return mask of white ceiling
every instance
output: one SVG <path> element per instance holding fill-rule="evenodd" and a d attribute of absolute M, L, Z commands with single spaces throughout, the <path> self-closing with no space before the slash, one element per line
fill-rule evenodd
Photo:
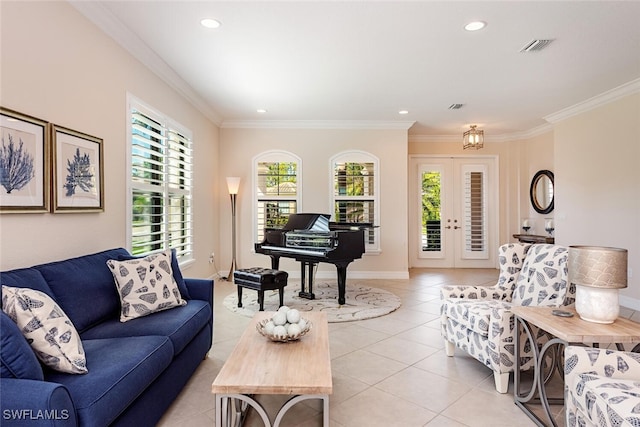
<path fill-rule="evenodd" d="M 71 1 L 76 8 L 150 66 L 221 126 L 263 125 L 272 126 L 286 120 L 289 125 L 341 121 L 387 125 L 415 123 L 408 132 L 413 135 L 459 135 L 471 124 L 478 124 L 491 137 L 532 131 L 547 124 L 544 117 L 640 78 L 640 1 L 467 1 L 325 1 L 252 2 L 236 1 Z M 533 39 L 555 39 L 545 50 L 533 53 L 518 52 Z M 471 20 L 485 20 L 487 27 L 479 32 L 466 32 L 462 27 Z M 208 17 L 218 19 L 223 26 L 213 30 L 202 27 L 199 20 Z M 461 110 L 448 110 L 453 103 L 465 104 Z M 269 110 L 265 115 L 255 112 L 260 107 Z M 400 109 L 410 110 L 408 115 L 398 115 Z"/>

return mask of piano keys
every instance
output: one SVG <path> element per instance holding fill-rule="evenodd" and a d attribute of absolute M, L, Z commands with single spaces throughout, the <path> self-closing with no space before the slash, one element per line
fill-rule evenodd
<path fill-rule="evenodd" d="M 320 262 L 334 264 L 337 270 L 338 292 L 338 304 L 345 304 L 346 277 L 348 265 L 356 259 L 360 259 L 365 251 L 364 236 L 364 230 L 373 225 L 366 223 L 332 223 L 328 214 L 305 213 L 291 214 L 287 223 L 282 229 L 266 228 L 263 242 L 255 244 L 255 251 L 271 257 L 271 268 L 278 269 L 280 257 L 293 258 L 301 263 L 301 290 L 298 296 L 314 300 L 313 287 L 313 269 Z"/>

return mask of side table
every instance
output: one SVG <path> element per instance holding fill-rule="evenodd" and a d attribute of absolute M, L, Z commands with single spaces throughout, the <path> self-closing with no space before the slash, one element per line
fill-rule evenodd
<path fill-rule="evenodd" d="M 521 408 L 538 426 L 557 426 L 552 416 L 549 404 L 564 404 L 564 397 L 548 398 L 545 389 L 546 382 L 552 377 L 554 369 L 558 369 L 559 373 L 563 374 L 560 363 L 564 351 L 564 347 L 570 344 L 580 344 L 597 346 L 601 344 L 631 344 L 640 342 L 640 324 L 627 319 L 619 318 L 612 324 L 601 324 L 584 321 L 577 314 L 574 309 L 565 307 L 560 309 L 573 313 L 573 317 L 561 317 L 551 314 L 555 307 L 535 307 L 517 306 L 512 308 L 516 323 L 514 330 L 514 353 L 516 364 L 514 368 L 514 396 L 515 404 Z M 533 382 L 528 392 L 521 392 L 520 370 L 521 366 L 520 360 L 521 332 L 526 333 L 527 338 L 532 345 L 535 360 L 534 365 Z M 535 339 L 532 327 L 537 327 L 554 336 L 540 348 Z M 545 357 L 551 355 L 554 364 L 548 377 L 544 378 Z M 542 406 L 546 421 L 537 416 L 529 406 L 539 402 Z M 638 346 L 632 351 L 637 351 Z"/>

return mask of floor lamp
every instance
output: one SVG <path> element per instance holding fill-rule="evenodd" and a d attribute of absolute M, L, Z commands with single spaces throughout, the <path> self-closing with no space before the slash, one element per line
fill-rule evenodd
<path fill-rule="evenodd" d="M 227 280 L 229 281 L 233 281 L 233 274 L 237 267 L 236 258 L 236 200 L 239 188 L 241 177 L 227 177 L 226 179 L 231 201 L 232 215 L 232 261 L 231 266 Z"/>

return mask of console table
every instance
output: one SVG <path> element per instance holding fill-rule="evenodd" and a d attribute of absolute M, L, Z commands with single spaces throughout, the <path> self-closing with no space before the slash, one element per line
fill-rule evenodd
<path fill-rule="evenodd" d="M 555 307 L 536 307 L 514 306 L 511 310 L 515 317 L 516 323 L 514 330 L 515 359 L 516 363 L 514 370 L 514 396 L 515 404 L 521 408 L 538 426 L 552 426 L 557 427 L 550 410 L 549 404 L 564 404 L 564 397 L 558 397 L 548 398 L 545 389 L 546 382 L 552 377 L 556 368 L 562 376 L 563 372 L 561 363 L 564 347 L 570 344 L 583 344 L 597 346 L 601 344 L 632 344 L 640 342 L 640 324 L 624 318 L 618 318 L 613 324 L 599 324 L 582 320 L 577 314 L 573 308 L 562 307 L 561 310 L 571 312 L 574 317 L 561 317 L 551 314 Z M 528 340 L 532 343 L 532 347 L 534 354 L 534 369 L 533 382 L 529 391 L 525 392 L 521 391 L 520 371 L 521 365 L 520 349 L 521 345 L 521 331 L 525 332 Z M 535 338 L 532 327 L 537 327 L 554 336 L 540 348 Z M 540 402 L 547 420 L 540 419 L 528 405 Z M 548 355 L 553 361 L 552 370 L 545 379 L 544 373 L 544 360 Z M 638 345 L 631 351 L 638 351 Z M 536 390 L 538 395 L 536 400 Z"/>
<path fill-rule="evenodd" d="M 522 243 L 540 243 L 555 244 L 555 238 L 553 237 L 537 235 L 523 234 L 514 234 L 513 237 L 517 239 Z"/>

